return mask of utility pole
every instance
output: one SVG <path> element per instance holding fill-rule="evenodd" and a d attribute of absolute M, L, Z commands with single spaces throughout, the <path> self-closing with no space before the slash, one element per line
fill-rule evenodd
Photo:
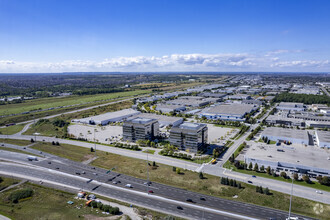
<path fill-rule="evenodd" d="M 96 139 L 95 138 L 96 128 L 94 128 L 94 152 L 96 158 Z"/>
<path fill-rule="evenodd" d="M 149 195 L 149 165 L 148 154 L 148 150 L 147 152 L 147 192 Z"/>
<path fill-rule="evenodd" d="M 293 177 L 292 179 L 291 192 L 290 196 L 290 200 L 289 213 L 289 220 L 291 217 L 291 207 L 292 201 L 293 187 Z"/>

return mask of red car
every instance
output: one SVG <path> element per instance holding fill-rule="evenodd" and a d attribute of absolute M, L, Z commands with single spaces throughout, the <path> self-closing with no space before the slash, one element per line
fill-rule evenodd
<path fill-rule="evenodd" d="M 151 190 L 149 190 L 148 193 L 155 193 Z"/>

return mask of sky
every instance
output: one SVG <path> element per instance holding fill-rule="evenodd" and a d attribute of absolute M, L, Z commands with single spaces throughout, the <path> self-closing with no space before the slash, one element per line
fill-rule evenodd
<path fill-rule="evenodd" d="M 330 72 L 330 0 L 202 0 L 198 1 L 190 0 L 26 0 L 0 0 L 0 73 L 77 72 L 109 71 L 134 72 L 174 71 L 255 72 Z"/>

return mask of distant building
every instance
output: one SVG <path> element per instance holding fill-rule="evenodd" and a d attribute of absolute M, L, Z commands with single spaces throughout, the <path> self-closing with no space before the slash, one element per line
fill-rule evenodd
<path fill-rule="evenodd" d="M 304 120 L 300 119 L 284 117 L 283 116 L 269 115 L 265 120 L 267 124 L 272 125 L 279 125 L 294 126 L 305 127 L 305 123 Z"/>
<path fill-rule="evenodd" d="M 134 116 L 133 117 L 128 119 L 128 120 L 139 117 L 142 118 L 156 119 L 159 123 L 159 127 L 168 126 L 177 126 L 183 123 L 183 118 L 179 117 L 173 117 L 162 115 L 153 114 L 147 113 L 141 113 L 141 114 Z"/>
<path fill-rule="evenodd" d="M 177 112 L 185 111 L 186 109 L 186 107 L 181 105 L 182 106 L 178 105 L 162 104 L 157 104 L 156 109 L 157 111 L 161 111 L 162 113 Z"/>
<path fill-rule="evenodd" d="M 321 131 L 317 130 L 315 133 L 316 142 L 319 147 L 324 148 L 330 148 L 330 131 Z"/>
<path fill-rule="evenodd" d="M 281 102 L 276 108 L 276 109 L 284 111 L 297 112 L 305 111 L 306 108 L 303 103 L 284 102 Z"/>
<path fill-rule="evenodd" d="M 123 138 L 125 141 L 129 141 L 134 142 L 138 140 L 151 140 L 158 136 L 159 130 L 159 124 L 157 120 L 156 119 L 144 118 L 139 117 L 129 120 L 125 121 L 123 125 Z"/>
<path fill-rule="evenodd" d="M 183 124 L 171 128 L 170 133 L 169 140 L 172 145 L 176 146 L 181 148 L 181 150 L 188 150 L 195 153 L 200 149 L 206 146 L 208 138 L 208 129 L 206 124 L 194 123 L 183 123 Z"/>
<path fill-rule="evenodd" d="M 242 121 L 246 120 L 244 119 L 245 115 L 249 113 L 258 108 L 256 105 L 240 104 L 231 104 L 229 105 L 220 105 L 208 108 L 204 110 L 200 113 L 199 114 L 200 117 L 206 117 L 207 119 L 220 120 Z"/>
<path fill-rule="evenodd" d="M 290 129 L 274 127 L 268 127 L 262 132 L 261 137 L 266 137 L 270 140 L 278 142 L 285 142 L 283 141 L 294 143 L 296 144 L 313 145 L 312 135 L 306 130 L 302 130 Z"/>

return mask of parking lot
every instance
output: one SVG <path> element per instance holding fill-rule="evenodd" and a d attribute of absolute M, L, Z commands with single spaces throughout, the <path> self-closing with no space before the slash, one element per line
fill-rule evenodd
<path fill-rule="evenodd" d="M 95 140 L 100 143 L 104 143 L 108 144 L 113 141 L 119 141 L 122 137 L 122 126 L 109 126 L 111 125 L 101 127 L 96 125 L 88 125 L 77 124 L 73 125 L 68 126 L 68 133 L 75 136 L 75 138 L 85 138 L 89 141 L 94 141 L 94 132 L 95 134 Z"/>
<path fill-rule="evenodd" d="M 234 136 L 238 130 L 239 129 L 226 128 L 218 127 L 212 124 L 208 124 L 208 142 L 212 144 L 221 143 L 225 140 L 224 139 Z M 223 137 L 223 140 L 221 140 L 221 137 Z"/>

